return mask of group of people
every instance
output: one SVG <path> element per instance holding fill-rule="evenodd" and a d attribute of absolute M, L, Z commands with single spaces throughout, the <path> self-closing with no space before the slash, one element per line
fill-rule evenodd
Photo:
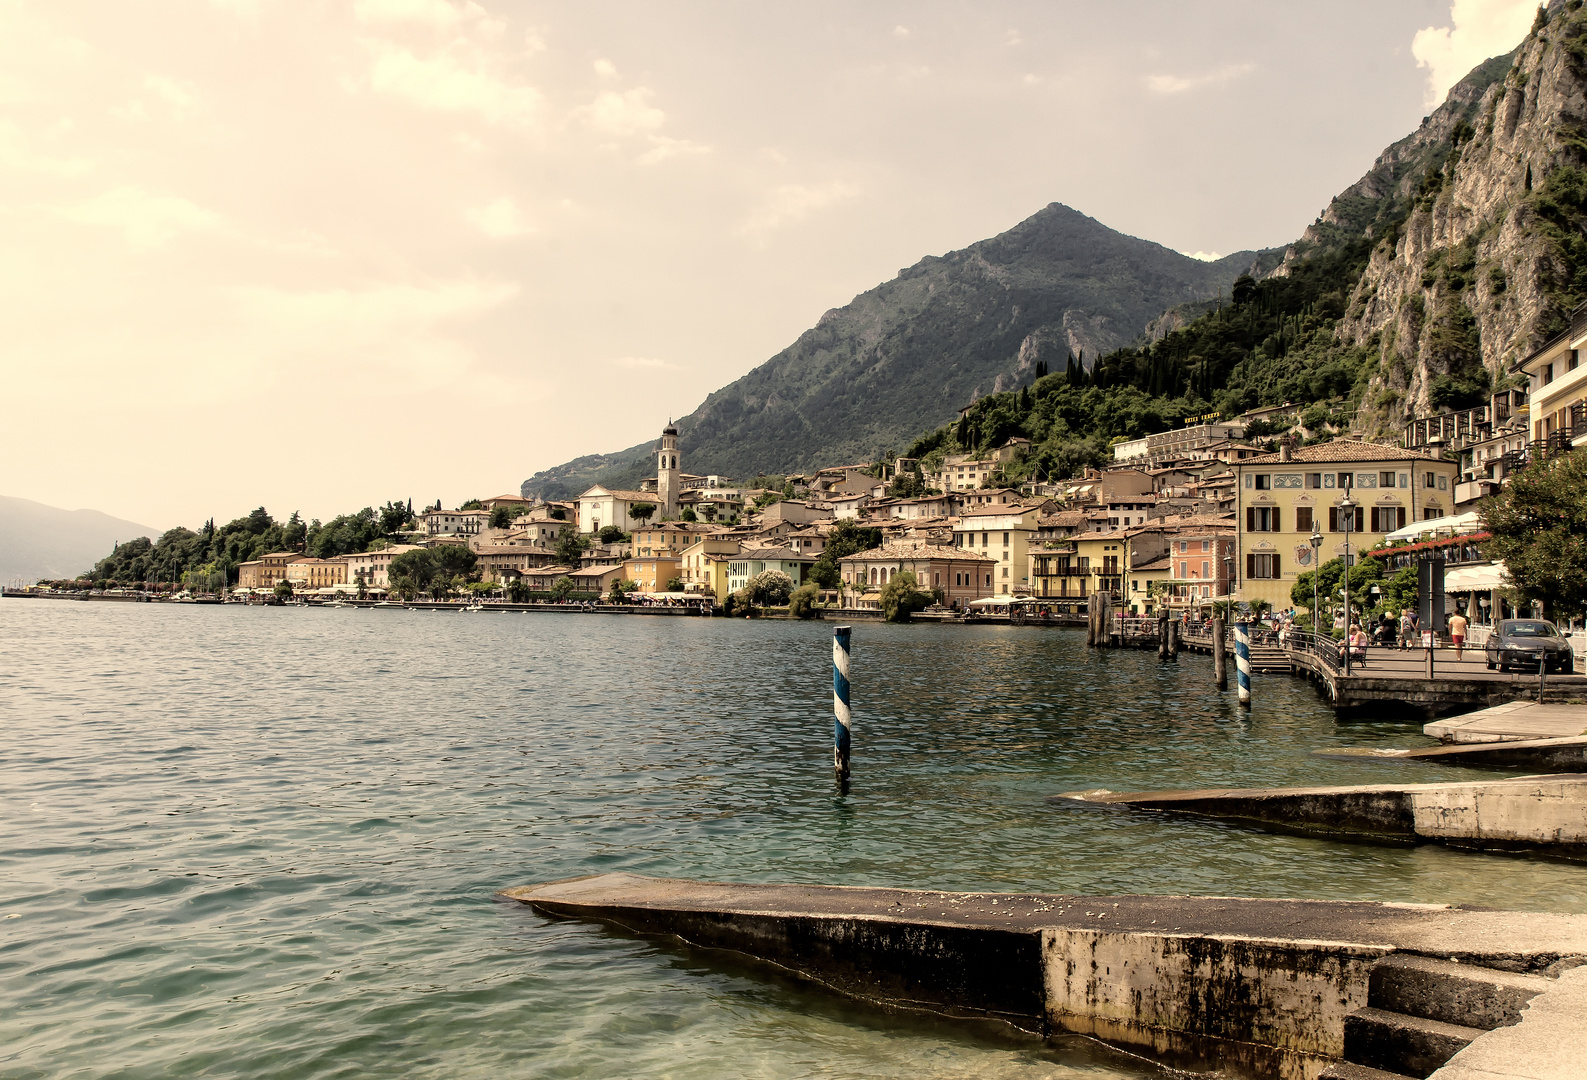
<path fill-rule="evenodd" d="M 1398 647 L 1401 651 L 1421 645 L 1422 633 L 1418 614 L 1413 608 L 1404 608 L 1397 619 L 1392 611 L 1385 611 L 1376 623 L 1367 622 L 1372 628 L 1370 633 L 1358 622 L 1353 621 L 1339 646 L 1341 659 L 1348 653 L 1353 661 L 1365 662 L 1366 649 L 1371 643 L 1385 649 Z M 1463 658 L 1463 648 L 1469 624 L 1463 614 L 1457 610 L 1450 615 L 1447 621 L 1447 630 L 1457 663 Z M 1342 628 L 1344 615 L 1336 616 L 1335 629 Z"/>

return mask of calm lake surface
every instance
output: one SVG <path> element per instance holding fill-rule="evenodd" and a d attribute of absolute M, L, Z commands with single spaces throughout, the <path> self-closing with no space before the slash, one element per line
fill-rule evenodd
<path fill-rule="evenodd" d="M 1344 845 L 1186 819 L 1054 806 L 1045 797 L 1065 790 L 1452 780 L 1492 773 L 1312 756 L 1315 748 L 1425 744 L 1417 724 L 1336 722 L 1305 681 L 1259 676 L 1248 716 L 1211 689 L 1210 660 L 1192 656 L 1164 665 L 1148 652 L 1088 652 L 1080 632 L 1027 628 L 855 625 L 855 784 L 844 798 L 831 785 L 830 624 L 655 618 L 0 601 L 0 1074 L 9 1077 L 303 1076 L 502 1077 L 1143 1077 L 1156 1070 L 1079 1040 L 1047 1045 L 998 1027 L 890 1014 L 812 990 L 749 962 L 542 917 L 492 898 L 498 888 L 614 869 L 727 881 L 798 881 L 976 890 L 1177 893 L 1471 903 L 1538 910 L 1587 911 L 1587 867 L 1418 846 Z"/>

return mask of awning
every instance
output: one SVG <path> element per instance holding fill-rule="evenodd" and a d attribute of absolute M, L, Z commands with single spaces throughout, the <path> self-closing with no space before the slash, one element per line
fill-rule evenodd
<path fill-rule="evenodd" d="M 1458 567 L 1446 570 L 1444 577 L 1444 588 L 1446 592 L 1471 592 L 1488 591 L 1510 587 L 1512 583 L 1507 580 L 1504 564 L 1500 562 L 1480 565 Z"/>
<path fill-rule="evenodd" d="M 1385 539 L 1389 542 L 1419 539 L 1425 535 L 1435 538 L 1456 536 L 1482 530 L 1480 515 L 1475 510 L 1466 513 L 1413 522 L 1405 527 L 1388 533 Z"/>
<path fill-rule="evenodd" d="M 1004 595 L 987 597 L 968 602 L 967 607 L 983 607 L 1006 606 L 1018 603 L 1037 603 L 1041 601 L 1033 597 Z M 1061 599 L 1049 597 L 1045 600 Z"/>

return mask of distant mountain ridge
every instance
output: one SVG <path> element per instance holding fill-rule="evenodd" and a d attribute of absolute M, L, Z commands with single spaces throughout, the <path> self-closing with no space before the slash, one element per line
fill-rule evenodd
<path fill-rule="evenodd" d="M 1213 262 L 1200 261 L 1155 243 L 1124 235 L 1067 206 L 1055 202 L 1011 229 L 958 251 L 927 257 L 842 307 L 830 310 L 792 345 L 711 396 L 693 413 L 676 421 L 686 471 L 736 476 L 804 471 L 830 464 L 868 459 L 884 448 L 900 449 L 975 398 L 1029 382 L 1038 361 L 1062 369 L 1070 352 L 1091 359 L 1147 336 L 1149 325 L 1175 306 L 1212 300 L 1242 272 L 1265 272 L 1278 264 L 1283 251 L 1241 252 Z M 649 441 L 619 452 L 586 456 L 538 473 L 521 485 L 525 496 L 569 497 L 595 483 L 631 488 L 652 470 Z"/>
<path fill-rule="evenodd" d="M 69 511 L 22 498 L 0 496 L 0 581 L 8 585 L 17 577 L 30 585 L 36 580 L 73 578 L 110 552 L 115 545 L 142 536 L 158 538 L 161 531 L 86 508 Z"/>

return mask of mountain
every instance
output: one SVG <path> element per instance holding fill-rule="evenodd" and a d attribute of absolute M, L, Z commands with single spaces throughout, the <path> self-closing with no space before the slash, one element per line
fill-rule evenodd
<path fill-rule="evenodd" d="M 979 396 L 1030 383 L 1037 362 L 1062 369 L 1070 353 L 1090 359 L 1144 337 L 1148 323 L 1179 305 L 1213 299 L 1242 271 L 1276 266 L 1280 253 L 1241 252 L 1214 262 L 1201 262 L 1154 243 L 1124 235 L 1069 207 L 1053 203 L 1005 233 L 943 256 L 929 256 L 846 305 L 829 311 L 794 343 L 735 382 L 710 395 L 698 409 L 677 421 L 686 470 L 695 473 L 722 473 L 745 479 L 760 473 L 785 473 L 869 458 L 884 448 L 902 448 L 922 431 L 953 418 L 960 407 Z M 631 488 L 653 468 L 648 441 L 622 452 L 588 456 L 538 473 L 522 484 L 525 496 L 568 497 L 595 483 Z"/>
<path fill-rule="evenodd" d="M 1378 239 L 1350 300 L 1349 313 L 1339 329 L 1340 338 L 1368 352 L 1376 362 L 1362 394 L 1362 427 L 1388 433 L 1415 415 L 1482 404 L 1491 388 L 1503 388 L 1508 367 L 1569 325 L 1570 310 L 1587 297 L 1587 12 L 1578 4 L 1554 0 L 1516 51 L 1477 70 L 1459 101 L 1405 142 L 1389 150 L 1427 161 L 1422 169 L 1370 172 L 1356 188 L 1409 203 L 1401 226 Z"/>
<path fill-rule="evenodd" d="M 35 580 L 72 578 L 94 564 L 117 544 L 138 537 L 158 537 L 161 531 L 88 509 L 70 511 L 19 498 L 0 496 L 0 580 L 9 585 L 18 578 L 31 585 Z"/>

